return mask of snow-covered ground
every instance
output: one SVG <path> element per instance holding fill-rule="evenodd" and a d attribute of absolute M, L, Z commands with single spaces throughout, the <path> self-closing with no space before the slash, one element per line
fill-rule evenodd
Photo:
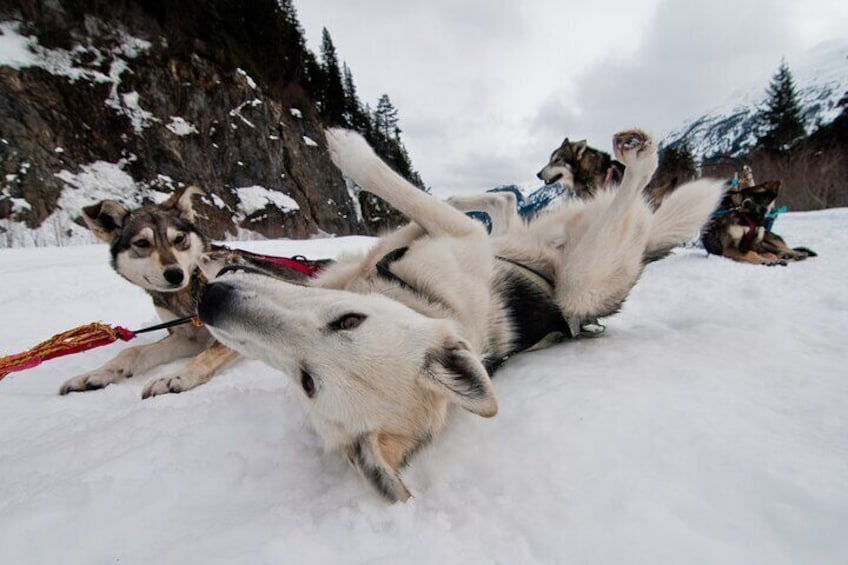
<path fill-rule="evenodd" d="M 380 501 L 339 455 L 324 454 L 295 401 L 296 390 L 283 377 L 256 361 L 240 361 L 206 386 L 184 394 L 140 400 L 143 381 L 179 367 L 179 363 L 104 390 L 61 397 L 56 393 L 64 379 L 98 366 L 127 343 L 53 361 L 0 381 L 0 564 L 445 563 L 845 564 L 848 557 L 848 316 L 848 209 L 781 216 L 776 229 L 791 243 L 816 249 L 821 257 L 779 269 L 743 265 L 686 248 L 647 269 L 621 314 L 607 320 L 607 335 L 513 358 L 494 379 L 501 410 L 492 421 L 457 412 L 447 432 L 414 460 L 404 477 L 416 498 L 407 504 L 389 506 Z M 147 296 L 111 272 L 105 246 L 0 250 L 0 353 L 18 352 L 63 329 L 98 319 L 134 328 L 156 320 Z M 263 252 L 328 256 L 369 245 L 366 238 L 259 242 L 243 244 Z"/>

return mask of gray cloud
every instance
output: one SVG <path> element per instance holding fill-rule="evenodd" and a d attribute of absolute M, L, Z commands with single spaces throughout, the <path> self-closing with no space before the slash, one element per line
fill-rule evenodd
<path fill-rule="evenodd" d="M 588 138 L 591 144 L 607 149 L 613 131 L 639 124 L 658 135 L 682 124 L 684 120 L 725 101 L 737 89 L 762 84 L 763 90 L 783 55 L 788 58 L 828 38 L 843 38 L 848 22 L 848 3 L 835 0 L 813 0 L 809 2 L 744 0 L 695 3 L 678 0 L 637 0 L 596 3 L 537 0 L 518 2 L 475 0 L 393 0 L 306 0 L 297 6 L 312 47 L 316 50 L 322 26 L 329 28 L 341 56 L 351 67 L 362 97 L 372 103 L 386 91 L 399 109 L 404 138 L 416 168 L 437 193 L 479 190 L 508 182 L 533 182 L 533 175 L 564 136 Z"/>

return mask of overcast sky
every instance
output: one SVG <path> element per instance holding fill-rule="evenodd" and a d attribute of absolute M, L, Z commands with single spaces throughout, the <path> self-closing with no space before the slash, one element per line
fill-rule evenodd
<path fill-rule="evenodd" d="M 609 151 L 609 139 L 616 130 L 638 125 L 660 137 L 683 122 L 725 101 L 735 89 L 761 84 L 764 90 L 783 56 L 791 66 L 793 57 L 828 39 L 848 39 L 848 3 L 844 0 L 747 0 L 696 2 L 679 0 L 583 1 L 561 0 L 294 0 L 310 46 L 318 54 L 322 26 L 329 29 L 340 59 L 349 64 L 361 99 L 374 107 L 380 94 L 387 93 L 398 108 L 403 137 L 415 167 L 436 194 L 477 191 L 503 183 L 529 183 L 564 137 L 588 139 L 591 145 Z"/>

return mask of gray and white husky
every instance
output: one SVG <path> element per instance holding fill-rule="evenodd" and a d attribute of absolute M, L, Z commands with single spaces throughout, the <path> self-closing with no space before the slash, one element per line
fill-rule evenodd
<path fill-rule="evenodd" d="M 657 165 L 656 144 L 639 129 L 614 135 L 615 156 L 627 166 L 622 183 L 616 191 L 601 191 L 592 199 L 571 201 L 529 223 L 512 222 L 502 235 L 489 238 L 482 224 L 409 184 L 383 163 L 359 135 L 345 130 L 329 130 L 326 138 L 333 160 L 347 177 L 401 211 L 412 223 L 380 239 L 366 255 L 340 259 L 307 286 L 294 285 L 257 274 L 228 272 L 209 283 L 198 306 L 199 315 L 216 338 L 250 357 L 260 359 L 290 376 L 301 390 L 300 399 L 328 450 L 339 450 L 384 499 L 392 502 L 408 500 L 410 492 L 399 475 L 403 467 L 440 432 L 453 405 L 487 418 L 496 415 L 499 407 L 489 374 L 508 356 L 573 335 L 571 320 L 591 319 L 616 313 L 638 279 L 647 260 L 662 254 L 700 230 L 722 196 L 722 182 L 701 180 L 680 187 L 654 213 L 641 195 Z"/>
<path fill-rule="evenodd" d="M 200 258 L 210 247 L 208 240 L 194 225 L 195 214 L 191 198 L 202 191 L 196 187 L 188 187 L 177 192 L 165 203 L 129 210 L 115 200 L 106 200 L 82 209 L 82 217 L 93 234 L 110 245 L 111 263 L 115 271 L 130 282 L 144 289 L 151 297 L 159 317 L 164 321 L 195 315 L 196 298 L 203 283 L 198 271 Z M 70 379 L 61 386 L 60 394 L 98 389 L 179 358 L 194 356 L 190 364 L 175 374 L 152 380 L 145 385 L 142 394 L 144 398 L 161 394 L 188 390 L 208 381 L 220 367 L 238 357 L 237 353 L 214 340 L 206 328 L 189 324 L 170 328 L 168 336 L 155 343 L 129 347 L 98 369 Z"/>

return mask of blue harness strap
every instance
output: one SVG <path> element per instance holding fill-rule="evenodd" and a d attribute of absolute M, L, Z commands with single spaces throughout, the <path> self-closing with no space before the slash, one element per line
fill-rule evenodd
<path fill-rule="evenodd" d="M 773 210 L 766 215 L 764 223 L 764 227 L 766 231 L 772 231 L 772 227 L 779 215 L 786 213 L 788 210 L 788 206 L 783 206 Z"/>

